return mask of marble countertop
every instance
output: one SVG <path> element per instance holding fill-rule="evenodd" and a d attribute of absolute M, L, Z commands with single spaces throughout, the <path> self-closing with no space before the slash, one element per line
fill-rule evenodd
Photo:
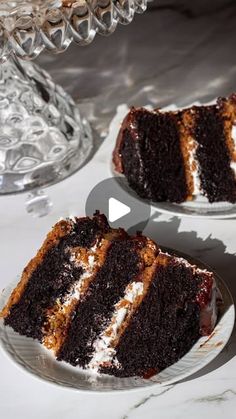
<path fill-rule="evenodd" d="M 39 61 L 67 89 L 83 99 L 81 103 L 98 132 L 105 132 L 118 104 L 132 101 L 135 105 L 148 103 L 166 105 L 172 103 L 182 104 L 189 103 L 196 99 L 209 100 L 218 95 L 226 94 L 236 89 L 236 57 L 235 53 L 236 29 L 235 23 L 236 9 L 234 2 L 225 1 L 225 8 L 217 1 L 217 11 L 210 13 L 208 9 L 186 11 L 181 0 L 181 11 L 176 5 L 177 1 L 167 2 L 163 7 L 155 8 L 144 16 L 138 16 L 133 24 L 126 28 L 121 28 L 109 39 L 98 38 L 90 47 L 83 49 L 72 47 L 61 57 L 42 56 Z M 234 330 L 229 343 L 220 355 L 204 369 L 180 383 L 165 387 L 110 394 L 87 394 L 59 387 L 39 380 L 18 368 L 0 350 L 0 418 L 5 419 L 52 419 L 56 418 L 79 419 L 134 419 L 145 418 L 174 419 L 219 419 L 223 416 L 229 419 L 235 419 L 236 403 L 236 335 Z M 51 226 L 61 217 L 71 214 L 84 215 L 86 198 L 95 184 L 110 175 L 107 149 L 103 144 L 91 161 L 76 174 L 62 182 L 45 190 L 53 204 L 50 212 L 46 217 L 34 218 L 27 213 L 25 207 L 26 195 L 0 197 L 0 289 L 12 282 L 35 253 Z M 226 220 L 215 220 L 191 218 L 179 218 L 171 215 L 157 214 L 154 221 L 149 221 L 144 232 L 154 238 L 162 245 L 178 249 L 209 264 L 226 281 L 234 298 L 236 297 L 236 219 Z M 114 51 L 119 55 L 119 65 L 108 56 Z M 90 88 L 85 82 L 89 76 L 91 80 Z M 145 58 L 140 61 L 140 49 Z M 69 64 L 64 72 L 63 65 Z M 108 46 L 103 49 L 102 42 Z M 69 83 L 68 74 L 72 77 Z M 93 81 L 97 75 L 97 82 Z"/>

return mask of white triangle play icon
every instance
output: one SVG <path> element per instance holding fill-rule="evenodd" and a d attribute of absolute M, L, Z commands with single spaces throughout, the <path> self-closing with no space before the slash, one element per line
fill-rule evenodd
<path fill-rule="evenodd" d="M 121 218 L 131 212 L 131 208 L 120 201 L 114 198 L 109 198 L 109 208 L 108 206 L 109 213 L 108 217 L 110 222 L 113 222 Z"/>

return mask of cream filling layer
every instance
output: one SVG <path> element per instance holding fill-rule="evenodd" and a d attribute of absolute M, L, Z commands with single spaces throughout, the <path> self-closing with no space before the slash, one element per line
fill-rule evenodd
<path fill-rule="evenodd" d="M 87 368 L 97 371 L 102 365 L 111 363 L 114 358 L 116 353 L 116 349 L 112 345 L 118 336 L 119 330 L 123 322 L 135 303 L 138 297 L 143 294 L 144 286 L 143 282 L 133 282 L 126 287 L 124 295 L 120 301 L 116 304 L 113 315 L 108 327 L 102 332 L 98 338 L 94 341 L 93 346 L 94 351 L 93 356 L 91 360 L 87 366 Z M 117 362 L 114 360 L 115 364 Z"/>
<path fill-rule="evenodd" d="M 189 152 L 189 163 L 191 171 L 191 173 L 193 181 L 193 190 L 192 195 L 195 196 L 201 194 L 201 190 L 199 172 L 199 166 L 198 161 L 196 156 L 196 152 L 198 145 L 194 138 L 191 138 L 190 142 L 190 146 L 191 148 Z"/>
<path fill-rule="evenodd" d="M 65 306 L 70 305 L 72 300 L 74 299 L 79 300 L 81 296 L 86 280 L 94 274 L 97 267 L 97 263 L 95 260 L 95 255 L 98 247 L 98 243 L 96 243 L 89 251 L 90 255 L 88 257 L 88 263 L 84 263 L 84 262 L 80 260 L 78 261 L 75 253 L 71 252 L 70 261 L 76 265 L 77 267 L 81 267 L 84 271 L 82 275 L 80 276 L 79 280 L 74 283 L 66 297 L 64 301 Z M 102 240 L 99 244 L 101 246 L 102 244 Z"/>
<path fill-rule="evenodd" d="M 234 153 L 236 153 L 236 125 L 234 125 L 232 129 L 232 137 L 234 144 Z M 236 161 L 233 161 L 232 159 L 230 166 L 233 171 L 234 171 L 234 172 L 236 176 Z"/>

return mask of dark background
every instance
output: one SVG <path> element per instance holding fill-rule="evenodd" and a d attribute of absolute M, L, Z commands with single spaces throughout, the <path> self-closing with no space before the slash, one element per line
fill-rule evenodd
<path fill-rule="evenodd" d="M 142 15 L 136 15 L 133 22 L 127 26 L 119 25 L 115 33 L 108 37 L 97 36 L 90 46 L 80 47 L 73 43 L 65 53 L 55 56 L 43 53 L 37 61 L 52 74 L 55 80 L 76 98 L 80 100 L 81 110 L 85 109 L 87 116 L 92 120 L 98 120 L 102 130 L 114 113 L 117 105 L 124 102 L 135 105 L 143 105 L 150 103 L 156 106 L 163 106 L 172 103 L 179 105 L 185 105 L 197 100 L 206 102 L 220 95 L 226 95 L 236 89 L 236 2 L 231 0 L 157 0 L 150 3 L 147 12 Z"/>

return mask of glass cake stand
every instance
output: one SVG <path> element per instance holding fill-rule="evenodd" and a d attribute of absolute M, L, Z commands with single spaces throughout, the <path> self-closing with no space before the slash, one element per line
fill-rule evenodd
<path fill-rule="evenodd" d="M 146 8 L 146 0 L 18 0 L 12 1 L 0 0 L 0 121 L 1 125 L 0 134 L 0 194 L 6 194 L 20 192 L 39 188 L 60 181 L 74 172 L 86 161 L 92 148 L 92 136 L 89 124 L 80 114 L 78 109 L 72 98 L 59 86 L 55 84 L 47 73 L 34 64 L 30 60 L 36 57 L 44 50 L 53 53 L 64 52 L 73 40 L 80 45 L 90 44 L 97 33 L 103 35 L 109 35 L 114 31 L 118 23 L 127 24 L 131 22 L 135 12 L 142 13 Z"/>

